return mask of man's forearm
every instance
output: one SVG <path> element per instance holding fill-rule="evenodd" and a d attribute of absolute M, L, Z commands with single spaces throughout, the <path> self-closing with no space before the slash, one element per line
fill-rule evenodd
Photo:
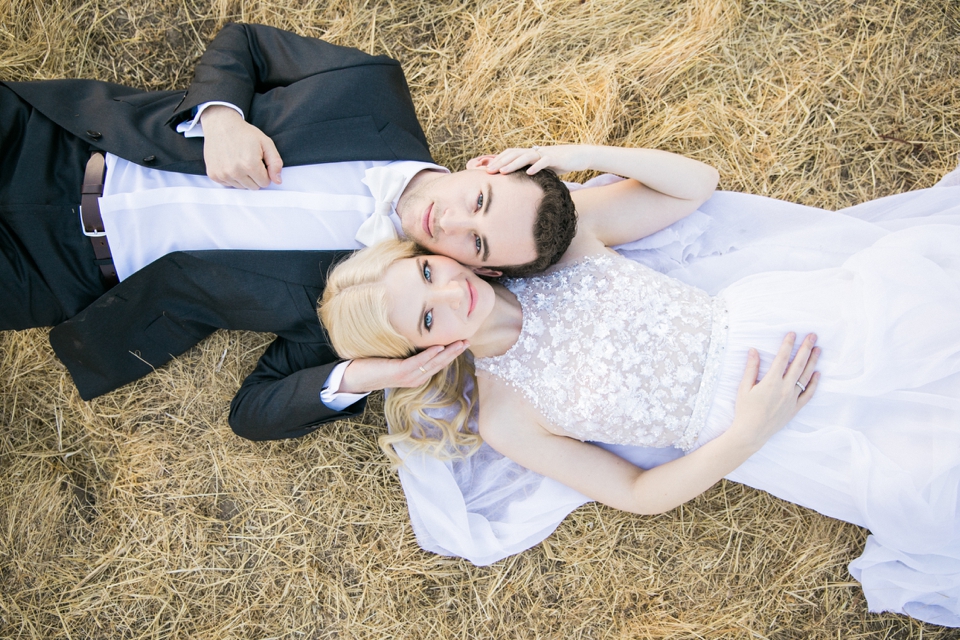
<path fill-rule="evenodd" d="M 188 118 L 194 107 L 207 102 L 218 101 L 227 102 L 239 108 L 250 119 L 252 102 L 256 92 L 263 92 L 275 87 L 285 86 L 332 69 L 374 61 L 397 65 L 395 61 L 382 57 L 375 57 L 355 49 L 337 46 L 315 38 L 311 38 L 263 25 L 245 24 L 228 24 L 216 35 L 197 65 L 193 79 L 173 120 L 178 121 Z"/>
<path fill-rule="evenodd" d="M 341 361 L 325 342 L 299 342 L 277 337 L 262 355 L 253 371 L 246 377 L 231 403 L 229 420 L 231 427 L 237 435 L 253 440 L 268 440 L 298 437 L 314 430 L 318 424 L 352 416 L 363 410 L 365 404 L 362 400 L 340 411 L 326 406 L 321 400 L 321 393 L 331 374 Z"/>

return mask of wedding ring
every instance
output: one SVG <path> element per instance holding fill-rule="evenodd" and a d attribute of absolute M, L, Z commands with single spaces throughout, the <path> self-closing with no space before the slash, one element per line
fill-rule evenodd
<path fill-rule="evenodd" d="M 539 155 L 542 160 L 542 154 L 541 154 L 539 146 L 535 145 L 534 145 L 531 147 L 536 153 L 537 151 L 538 157 Z"/>
<path fill-rule="evenodd" d="M 805 392 L 806 388 L 806 386 L 797 381 L 795 384 L 801 389 L 801 393 Z"/>
<path fill-rule="evenodd" d="M 426 370 L 421 366 L 420 365 L 419 369 L 422 373 L 427 374 Z"/>

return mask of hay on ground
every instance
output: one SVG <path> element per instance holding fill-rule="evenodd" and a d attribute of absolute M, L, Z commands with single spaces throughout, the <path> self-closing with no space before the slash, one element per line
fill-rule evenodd
<path fill-rule="evenodd" d="M 637 517 L 590 504 L 576 511 L 542 546 L 485 568 L 423 552 L 415 544 L 399 483 L 375 445 L 383 424 L 376 396 L 364 417 L 329 425 L 298 441 L 254 444 L 235 437 L 225 422 L 227 404 L 270 336 L 220 332 L 157 373 L 87 404 L 80 400 L 64 367 L 54 358 L 42 329 L 0 335 L 0 637 L 301 638 L 949 638 L 952 632 L 897 616 L 868 614 L 862 594 L 845 569 L 863 546 L 866 532 L 731 483 L 723 483 L 691 503 L 659 517 Z M 417 0 L 127 0 L 0 0 L 0 78 L 8 80 L 83 76 L 151 89 L 182 88 L 211 36 L 228 20 L 261 22 L 402 60 L 435 158 L 457 168 L 473 155 L 509 146 L 573 142 L 652 146 L 687 154 L 719 167 L 723 187 L 833 209 L 930 184 L 956 164 L 960 145 L 960 5 L 926 0 L 536 0 L 448 3 Z"/>

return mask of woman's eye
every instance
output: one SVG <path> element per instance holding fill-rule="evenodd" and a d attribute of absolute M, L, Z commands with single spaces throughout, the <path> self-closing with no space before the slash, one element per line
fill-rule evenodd
<path fill-rule="evenodd" d="M 424 279 L 428 282 L 432 282 L 431 278 L 432 276 L 432 271 L 429 263 L 425 261 L 423 265 L 422 271 Z"/>
<path fill-rule="evenodd" d="M 475 236 L 475 244 L 476 254 L 480 254 L 482 250 L 482 242 L 480 237 L 479 236 Z"/>
<path fill-rule="evenodd" d="M 433 315 L 432 311 L 428 311 L 424 316 L 424 326 L 428 332 L 431 330 L 433 322 Z"/>
<path fill-rule="evenodd" d="M 481 192 L 478 196 L 477 200 L 477 204 L 476 208 L 478 211 L 482 209 L 483 205 L 484 197 L 482 193 Z"/>

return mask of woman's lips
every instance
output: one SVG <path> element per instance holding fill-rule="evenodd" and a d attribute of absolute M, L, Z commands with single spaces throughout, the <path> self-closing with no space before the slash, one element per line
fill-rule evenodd
<path fill-rule="evenodd" d="M 424 213 L 422 217 L 422 227 L 427 237 L 433 238 L 432 228 L 431 221 L 431 217 L 433 206 L 432 202 Z"/>
<path fill-rule="evenodd" d="M 466 281 L 467 286 L 469 294 L 469 298 L 468 317 L 471 315 L 475 308 L 477 300 L 477 295 L 476 291 L 470 282 Z"/>

